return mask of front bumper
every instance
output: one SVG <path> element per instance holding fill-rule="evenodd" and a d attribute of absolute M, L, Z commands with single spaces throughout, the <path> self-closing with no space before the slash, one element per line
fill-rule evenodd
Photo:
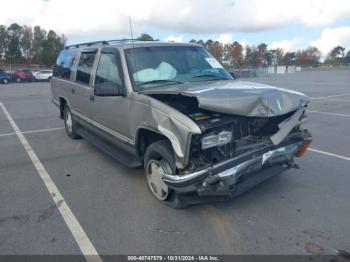
<path fill-rule="evenodd" d="M 311 142 L 311 134 L 306 130 L 304 130 L 297 135 L 292 135 L 288 137 L 281 143 L 277 145 L 270 144 L 253 152 L 250 152 L 217 164 L 205 169 L 192 173 L 180 176 L 176 175 L 166 175 L 162 178 L 166 184 L 180 194 L 196 193 L 194 194 L 201 197 L 212 196 L 222 196 L 231 197 L 243 192 L 272 176 L 276 175 L 293 166 L 295 157 L 303 146 Z"/>

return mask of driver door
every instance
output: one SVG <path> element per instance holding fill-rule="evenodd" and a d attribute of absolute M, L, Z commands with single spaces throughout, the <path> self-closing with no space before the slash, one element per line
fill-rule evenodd
<path fill-rule="evenodd" d="M 119 51 L 115 48 L 105 47 L 101 49 L 98 63 L 96 69 L 95 78 L 93 83 L 95 88 L 96 85 L 105 84 L 113 85 L 118 87 L 119 91 L 119 95 L 98 95 L 94 92 L 94 98 L 92 102 L 93 120 L 102 126 L 101 129 L 113 136 L 124 142 L 130 142 L 131 138 L 129 126 L 129 120 L 126 116 L 129 109 L 129 100 L 125 95 L 124 83 Z"/>

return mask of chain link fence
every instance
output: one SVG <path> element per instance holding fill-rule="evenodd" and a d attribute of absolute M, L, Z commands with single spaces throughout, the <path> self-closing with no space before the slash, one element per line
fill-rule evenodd
<path fill-rule="evenodd" d="M 285 74 L 292 74 L 304 71 L 325 71 L 350 70 L 350 63 L 343 63 L 341 64 L 332 65 L 330 64 L 318 64 L 298 66 L 299 65 L 291 65 L 287 66 L 283 65 L 254 67 L 249 67 L 249 66 L 237 68 L 228 67 L 227 70 L 237 78 L 265 77 L 274 75 Z"/>

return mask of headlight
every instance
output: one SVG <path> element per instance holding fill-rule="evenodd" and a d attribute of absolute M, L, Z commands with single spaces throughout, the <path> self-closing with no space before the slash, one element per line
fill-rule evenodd
<path fill-rule="evenodd" d="M 202 138 L 201 142 L 202 146 L 201 144 L 202 149 L 205 149 L 210 148 L 216 146 L 220 146 L 228 143 L 231 142 L 232 137 L 232 133 L 229 131 L 223 131 L 215 135 L 209 135 Z"/>

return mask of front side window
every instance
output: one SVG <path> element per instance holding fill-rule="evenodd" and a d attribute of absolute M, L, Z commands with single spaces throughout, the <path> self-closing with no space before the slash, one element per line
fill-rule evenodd
<path fill-rule="evenodd" d="M 134 89 L 140 91 L 151 88 L 157 87 L 157 88 L 169 85 L 177 85 L 186 82 L 211 81 L 228 80 L 233 78 L 214 57 L 202 47 L 194 46 L 173 46 L 157 46 L 130 48 L 125 50 L 129 71 L 131 77 L 133 81 Z"/>
<path fill-rule="evenodd" d="M 122 81 L 120 75 L 120 73 L 118 67 L 116 55 L 113 53 L 102 53 L 100 57 L 100 59 L 96 73 L 95 84 L 95 85 L 104 84 L 109 84 L 121 86 L 122 85 Z"/>
<path fill-rule="evenodd" d="M 79 82 L 86 84 L 89 84 L 90 80 L 90 77 L 93 66 L 96 53 L 88 52 L 82 52 L 79 60 L 76 77 L 76 81 Z"/>

